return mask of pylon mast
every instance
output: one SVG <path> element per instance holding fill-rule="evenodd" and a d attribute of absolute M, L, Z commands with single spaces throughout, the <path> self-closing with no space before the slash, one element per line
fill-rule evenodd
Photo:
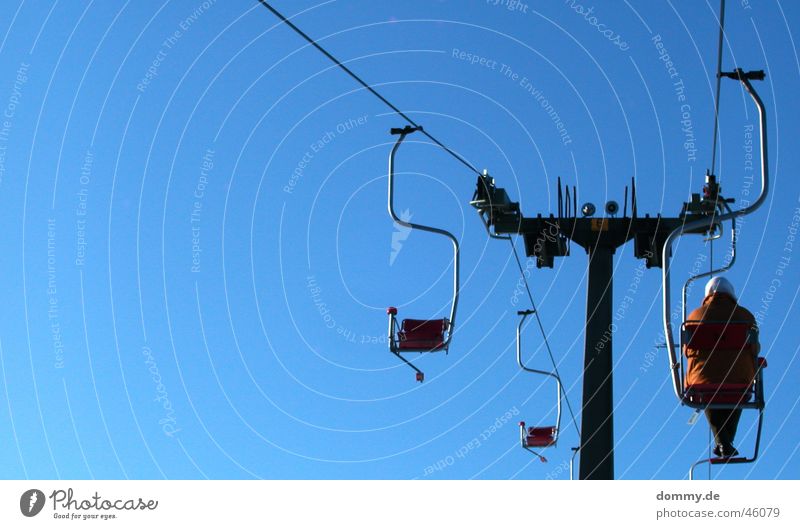
<path fill-rule="evenodd" d="M 706 219 L 707 226 L 694 231 L 701 234 L 712 228 L 714 221 L 701 206 L 706 202 L 695 194 L 678 217 L 638 217 L 634 182 L 631 191 L 631 216 L 627 216 L 627 202 L 622 217 L 615 217 L 620 206 L 609 201 L 605 208 L 608 216 L 594 218 L 594 206 L 588 204 L 581 208 L 582 217 L 578 217 L 576 191 L 571 192 L 574 203 L 565 207 L 559 199 L 558 215 L 524 217 L 519 210 L 519 204 L 511 202 L 503 189 L 495 187 L 493 178 L 483 174 L 478 181 L 478 188 L 472 203 L 477 208 L 488 227 L 493 227 L 495 235 L 518 234 L 523 236 L 527 256 L 536 258 L 537 267 L 553 268 L 554 258 L 569 255 L 569 240 L 584 248 L 588 256 L 588 277 L 585 332 L 579 479 L 614 479 L 613 372 L 613 256 L 617 249 L 633 239 L 635 257 L 645 259 L 647 268 L 660 267 L 664 242 L 673 230 L 692 221 Z M 572 212 L 567 216 L 560 216 L 563 211 Z M 562 196 L 560 181 L 558 197 Z M 692 211 L 693 203 L 699 206 Z"/>

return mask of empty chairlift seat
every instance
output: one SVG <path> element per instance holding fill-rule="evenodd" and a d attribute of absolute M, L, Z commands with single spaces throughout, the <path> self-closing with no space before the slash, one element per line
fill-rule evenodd
<path fill-rule="evenodd" d="M 556 426 L 547 426 L 545 427 L 529 427 L 526 432 L 525 439 L 525 445 L 528 447 L 537 447 L 541 448 L 551 446 L 556 443 Z M 519 424 L 525 429 L 525 422 Z"/>
<path fill-rule="evenodd" d="M 449 323 L 447 319 L 426 320 L 408 319 L 403 319 L 398 335 L 398 348 L 402 351 L 430 351 L 432 352 L 442 350 L 445 346 L 445 336 Z"/>

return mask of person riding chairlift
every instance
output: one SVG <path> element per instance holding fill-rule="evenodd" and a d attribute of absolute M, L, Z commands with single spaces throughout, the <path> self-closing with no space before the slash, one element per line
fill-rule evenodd
<path fill-rule="evenodd" d="M 686 385 L 701 384 L 751 384 L 755 376 L 756 360 L 761 346 L 756 341 L 741 350 L 726 350 L 718 348 L 712 351 L 691 349 L 687 345 L 684 352 L 687 358 Z M 755 319 L 751 312 L 738 304 L 733 285 L 725 277 L 712 277 L 705 286 L 705 297 L 701 306 L 690 313 L 687 320 L 706 322 L 746 322 L 755 327 Z M 713 453 L 720 458 L 729 458 L 739 455 L 733 444 L 741 414 L 741 408 L 727 409 L 716 409 L 706 408 L 705 413 L 716 444 Z"/>

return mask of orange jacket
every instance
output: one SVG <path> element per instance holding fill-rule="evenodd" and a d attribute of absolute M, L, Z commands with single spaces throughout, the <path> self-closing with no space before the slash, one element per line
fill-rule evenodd
<path fill-rule="evenodd" d="M 755 374 L 755 359 L 760 349 L 759 344 L 754 344 L 741 351 L 718 349 L 711 351 L 696 350 L 685 346 L 684 354 L 687 358 L 686 385 L 710 383 L 748 384 L 753 381 Z M 726 294 L 720 293 L 714 293 L 705 298 L 701 307 L 691 312 L 688 317 L 687 321 L 747 322 L 755 326 L 755 318 L 748 310 L 738 305 L 734 298 Z"/>

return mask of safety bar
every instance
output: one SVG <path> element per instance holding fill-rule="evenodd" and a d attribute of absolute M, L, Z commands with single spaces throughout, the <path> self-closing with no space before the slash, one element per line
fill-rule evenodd
<path fill-rule="evenodd" d="M 414 223 L 402 220 L 395 212 L 393 204 L 394 194 L 394 183 L 395 175 L 394 162 L 396 153 L 406 136 L 414 132 L 422 130 L 421 127 L 407 126 L 403 128 L 391 128 L 391 134 L 399 136 L 390 153 L 388 175 L 388 211 L 392 220 L 402 226 L 446 236 L 453 243 L 454 259 L 453 294 L 447 337 L 442 347 L 447 350 L 452 339 L 459 296 L 459 244 L 455 236 L 446 230 Z"/>
<path fill-rule="evenodd" d="M 393 307 L 389 307 L 386 312 L 389 316 L 389 327 L 388 338 L 390 346 L 390 351 L 416 372 L 416 381 L 420 382 L 424 382 L 424 373 L 411 362 L 400 354 L 394 344 L 395 337 L 395 333 L 398 329 L 396 321 L 397 309 Z"/>
<path fill-rule="evenodd" d="M 683 404 L 688 404 L 685 396 L 682 391 L 678 361 L 671 320 L 670 273 L 670 261 L 672 245 L 675 239 L 684 233 L 694 231 L 709 226 L 709 219 L 704 218 L 688 222 L 672 231 L 665 240 L 662 256 L 663 321 L 666 344 L 669 357 L 674 393 Z M 742 69 L 738 69 L 734 72 L 721 74 L 722 76 L 737 79 L 741 82 L 757 106 L 759 113 L 759 129 L 761 148 L 761 190 L 757 199 L 750 205 L 738 210 L 730 210 L 711 222 L 722 222 L 750 214 L 760 207 L 766 199 L 769 189 L 769 185 L 766 112 L 763 102 L 751 84 L 750 79 L 758 80 L 763 79 L 763 72 L 751 72 L 745 73 Z"/>
<path fill-rule="evenodd" d="M 516 356 L 518 365 L 525 371 L 551 377 L 557 382 L 557 407 L 556 430 L 553 443 L 557 442 L 560 432 L 560 428 L 562 409 L 562 385 L 559 377 L 556 373 L 529 368 L 523 363 L 521 353 L 521 330 L 525 320 L 529 315 L 535 312 L 531 310 L 525 310 L 517 313 L 521 318 L 517 326 L 516 339 Z"/>

